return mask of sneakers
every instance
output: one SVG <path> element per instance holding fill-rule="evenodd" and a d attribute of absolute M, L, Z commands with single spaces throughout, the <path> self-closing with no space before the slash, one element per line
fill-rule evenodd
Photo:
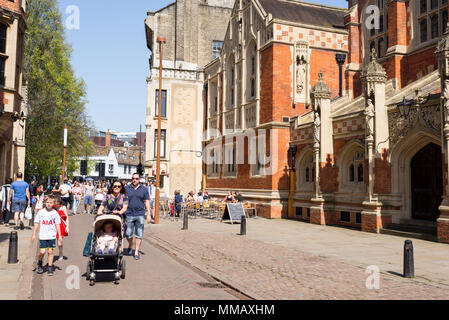
<path fill-rule="evenodd" d="M 37 272 L 39 274 L 43 274 L 44 271 L 42 265 L 42 261 L 38 261 Z"/>
<path fill-rule="evenodd" d="M 54 266 L 48 266 L 48 276 L 54 276 Z"/>
<path fill-rule="evenodd" d="M 140 255 L 136 254 L 134 257 L 135 260 L 140 260 Z"/>

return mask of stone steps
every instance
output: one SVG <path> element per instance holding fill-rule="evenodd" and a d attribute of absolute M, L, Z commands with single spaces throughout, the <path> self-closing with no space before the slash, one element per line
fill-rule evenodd
<path fill-rule="evenodd" d="M 424 225 L 406 224 L 392 224 L 394 223 L 388 225 L 384 228 L 380 230 L 380 233 L 404 237 L 413 238 L 431 241 L 437 241 L 437 231 L 435 227 L 431 226 Z"/>

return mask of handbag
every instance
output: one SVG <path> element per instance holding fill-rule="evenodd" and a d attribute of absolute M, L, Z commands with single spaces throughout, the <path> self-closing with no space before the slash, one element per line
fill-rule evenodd
<path fill-rule="evenodd" d="M 32 211 L 31 207 L 27 207 L 27 209 L 25 211 L 24 215 L 26 220 L 31 220 L 32 218 Z"/>

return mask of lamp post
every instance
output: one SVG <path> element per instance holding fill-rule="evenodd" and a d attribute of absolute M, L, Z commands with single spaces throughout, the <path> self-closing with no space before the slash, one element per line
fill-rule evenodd
<path fill-rule="evenodd" d="M 63 184 L 65 179 L 66 159 L 67 141 L 68 131 L 67 132 L 67 128 L 65 125 L 64 132 L 64 148 L 63 165 L 62 182 Z"/>
<path fill-rule="evenodd" d="M 159 224 L 159 213 L 160 191 L 160 163 L 161 141 L 161 113 L 162 109 L 161 105 L 162 101 L 162 74 L 163 70 L 162 66 L 163 60 L 163 44 L 166 43 L 166 39 L 163 37 L 157 37 L 157 41 L 159 44 L 160 51 L 159 80 L 158 108 L 158 124 L 157 147 L 157 157 L 156 187 L 155 210 L 155 219 L 154 224 Z"/>
<path fill-rule="evenodd" d="M 409 100 L 404 97 L 406 96 L 404 96 L 402 101 L 401 102 L 397 104 L 398 111 L 401 118 L 406 119 L 407 119 L 410 113 L 410 106 L 414 105 L 413 104 L 413 100 Z"/>

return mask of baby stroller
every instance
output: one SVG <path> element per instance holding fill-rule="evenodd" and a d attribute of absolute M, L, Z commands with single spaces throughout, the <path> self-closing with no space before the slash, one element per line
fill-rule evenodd
<path fill-rule="evenodd" d="M 97 217 L 93 224 L 94 229 L 87 268 L 86 278 L 90 281 L 91 286 L 95 285 L 97 273 L 114 273 L 114 283 L 119 285 L 120 278 L 125 279 L 126 262 L 123 258 L 122 247 L 123 238 L 122 231 L 122 220 L 119 216 L 113 215 L 103 215 Z M 99 231 L 103 230 L 103 225 L 107 222 L 111 222 L 114 224 L 114 228 L 118 236 L 118 244 L 116 249 L 112 254 L 106 253 L 99 254 L 96 249 L 97 247 L 98 235 Z"/>

